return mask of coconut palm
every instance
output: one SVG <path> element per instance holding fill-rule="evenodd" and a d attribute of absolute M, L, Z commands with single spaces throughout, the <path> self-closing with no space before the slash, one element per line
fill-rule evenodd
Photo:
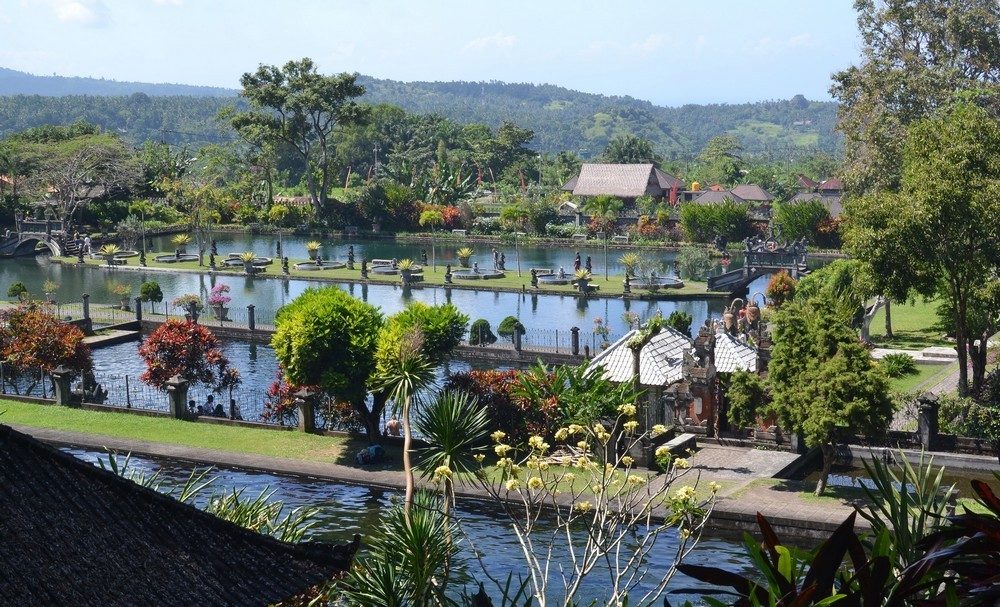
<path fill-rule="evenodd" d="M 604 237 L 605 279 L 608 280 L 608 244 L 609 234 L 623 207 L 623 202 L 619 199 L 611 196 L 604 195 L 588 198 L 583 205 L 583 209 L 591 218 L 600 220 L 604 225 L 603 233 Z"/>

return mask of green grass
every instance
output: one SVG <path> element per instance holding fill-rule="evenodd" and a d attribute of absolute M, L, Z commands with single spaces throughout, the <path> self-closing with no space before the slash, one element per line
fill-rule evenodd
<path fill-rule="evenodd" d="M 884 308 L 874 316 L 871 326 L 871 337 L 877 346 L 906 349 L 921 349 L 932 346 L 950 346 L 950 342 L 942 337 L 944 332 L 939 326 L 936 312 L 939 301 L 916 301 L 910 304 L 893 303 L 891 307 L 892 328 L 894 336 L 891 340 L 885 338 L 885 315 Z"/>
<path fill-rule="evenodd" d="M 541 286 L 537 291 L 530 286 L 530 268 L 522 266 L 522 275 L 518 277 L 513 262 L 509 261 L 506 275 L 499 279 L 471 281 L 453 280 L 454 285 L 486 290 L 525 290 L 541 293 L 572 294 L 578 292 L 570 285 Z M 356 261 L 356 269 L 325 269 L 314 271 L 296 270 L 295 263 L 309 261 L 305 259 L 289 259 L 290 277 L 324 279 L 331 281 L 361 281 L 360 260 Z M 157 255 L 171 254 L 169 252 L 147 253 L 147 267 L 186 272 L 209 272 L 207 265 L 199 267 L 196 261 L 173 263 L 160 263 L 153 260 Z M 603 273 L 596 272 L 590 284 L 599 287 L 599 295 L 614 295 L 623 293 L 623 275 L 611 275 L 605 281 Z M 703 282 L 685 281 L 684 287 L 677 289 L 665 289 L 658 291 L 666 300 L 673 296 L 689 297 L 708 294 L 707 284 Z M 444 286 L 445 265 L 440 263 L 435 270 L 429 267 L 425 268 L 422 284 Z M 399 284 L 400 276 L 380 276 L 370 272 L 368 282 L 374 284 Z M 246 277 L 242 267 L 233 268 L 220 265 L 215 272 L 218 276 Z M 256 278 L 278 278 L 282 276 L 280 263 L 276 261 L 263 273 L 257 274 Z M 87 265 L 98 267 L 107 266 L 103 259 L 84 259 Z M 130 258 L 126 268 L 137 268 L 138 258 Z M 63 262 L 69 264 L 75 263 L 75 258 L 63 258 Z M 643 295 L 644 291 L 633 289 L 633 295 Z M 453 264 L 453 269 L 459 268 Z"/>
<path fill-rule="evenodd" d="M 124 413 L 101 412 L 4 400 L 0 400 L 0 422 L 4 423 L 129 439 L 232 452 L 332 463 L 345 463 L 354 450 L 361 447 L 342 437 L 324 436 L 291 431 L 270 430 L 194 422 Z"/>
<path fill-rule="evenodd" d="M 896 378 L 890 380 L 890 388 L 894 391 L 908 393 L 931 387 L 956 369 L 958 365 L 952 364 L 935 364 L 917 363 L 917 373 Z"/>

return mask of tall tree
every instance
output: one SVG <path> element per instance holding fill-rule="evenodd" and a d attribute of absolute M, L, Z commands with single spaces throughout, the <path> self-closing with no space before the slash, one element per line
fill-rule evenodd
<path fill-rule="evenodd" d="M 605 163 L 638 164 L 652 163 L 659 165 L 663 159 L 656 154 L 650 141 L 644 138 L 629 134 L 615 136 L 609 141 L 602 154 L 601 158 Z"/>
<path fill-rule="evenodd" d="M 776 415 L 785 431 L 802 434 L 807 446 L 822 448 L 823 468 L 816 490 L 817 496 L 825 490 L 837 441 L 846 432 L 857 432 L 872 435 L 887 428 L 893 414 L 887 380 L 849 326 L 844 323 L 824 301 L 794 302 L 785 305 L 775 316 L 772 325 L 773 346 L 767 381 L 773 399 L 764 411 Z"/>
<path fill-rule="evenodd" d="M 248 141 L 269 141 L 276 145 L 286 145 L 295 151 L 306 167 L 305 175 L 312 202 L 318 213 L 323 210 L 331 186 L 334 133 L 339 126 L 362 123 L 368 115 L 367 108 L 358 104 L 355 99 L 364 94 L 364 87 L 356 83 L 357 75 L 344 73 L 332 77 L 319 74 L 311 59 L 304 58 L 298 61 L 290 61 L 282 67 L 262 65 L 253 73 L 246 73 L 241 77 L 242 95 L 249 102 L 250 110 L 233 112 L 230 119 L 234 128 Z"/>
<path fill-rule="evenodd" d="M 959 90 L 986 87 L 996 91 L 1000 85 L 1000 5 L 994 0 L 855 0 L 862 43 L 862 63 L 835 74 L 831 93 L 839 102 L 840 128 L 846 136 L 844 178 L 849 192 L 856 194 L 882 190 L 896 190 L 900 187 L 903 146 L 910 125 L 928 115 Z"/>
<path fill-rule="evenodd" d="M 742 156 L 743 152 L 739 139 L 731 135 L 721 135 L 712 138 L 706 144 L 697 158 L 699 166 L 697 172 L 699 177 L 708 182 L 715 182 L 728 185 L 737 183 L 740 179 L 745 165 L 745 161 Z"/>
<path fill-rule="evenodd" d="M 959 394 L 969 395 L 968 369 L 970 350 L 975 392 L 979 390 L 985 367 L 985 348 L 989 334 L 978 334 L 972 330 L 977 325 L 985 331 L 991 324 L 973 322 L 975 315 L 997 316 L 1000 312 L 995 306 L 991 284 L 997 280 L 997 267 L 1000 262 L 1000 198 L 1000 120 L 991 117 L 988 111 L 970 102 L 959 102 L 911 126 L 903 157 L 902 193 L 870 195 L 848 202 L 845 241 L 851 254 L 868 263 L 897 288 L 910 287 L 921 294 L 942 296 L 953 312 L 952 321 L 959 360 Z"/>

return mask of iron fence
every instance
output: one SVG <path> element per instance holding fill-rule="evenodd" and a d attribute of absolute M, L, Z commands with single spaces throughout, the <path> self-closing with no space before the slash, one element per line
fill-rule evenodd
<path fill-rule="evenodd" d="M 548 352 L 559 354 L 573 354 L 573 335 L 571 330 L 557 329 L 526 329 L 520 338 L 521 351 Z M 592 354 L 596 354 L 622 336 L 615 334 L 605 334 L 597 332 L 580 330 L 578 346 L 581 354 L 589 349 Z M 489 343 L 484 343 L 490 339 L 483 328 L 478 334 L 470 334 L 466 342 L 469 345 L 498 349 L 515 350 L 515 343 L 513 336 L 496 336 L 496 341 Z"/>

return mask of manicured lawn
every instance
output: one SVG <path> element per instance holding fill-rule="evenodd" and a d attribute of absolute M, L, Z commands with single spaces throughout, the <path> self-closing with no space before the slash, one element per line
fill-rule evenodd
<path fill-rule="evenodd" d="M 895 391 L 907 393 L 929 388 L 957 369 L 957 364 L 923 364 L 917 363 L 918 373 L 897 378 L 890 380 L 890 388 Z"/>
<path fill-rule="evenodd" d="M 892 326 L 894 337 L 890 339 L 885 339 L 885 315 L 884 308 L 877 313 L 871 323 L 871 338 L 879 346 L 906 349 L 921 349 L 931 346 L 947 346 L 952 344 L 943 338 L 944 330 L 939 327 L 936 312 L 939 302 L 918 300 L 911 304 L 903 304 L 893 303 L 891 307 Z"/>
<path fill-rule="evenodd" d="M 487 289 L 529 290 L 535 292 L 530 283 L 530 267 L 522 266 L 522 274 L 519 278 L 512 262 L 508 259 L 508 270 L 503 278 L 498 279 L 471 281 L 453 280 L 454 285 Z M 298 278 L 318 278 L 330 280 L 361 281 L 360 259 L 356 260 L 356 269 L 325 269 L 313 271 L 296 270 L 295 263 L 309 261 L 305 259 L 289 259 L 290 276 Z M 153 260 L 158 255 L 170 254 L 170 252 L 147 253 L 147 267 L 194 272 L 208 272 L 208 265 L 199 267 L 196 261 L 173 263 L 160 263 Z M 619 294 L 623 292 L 623 275 L 611 275 L 605 281 L 603 273 L 597 270 L 590 284 L 599 287 L 599 294 Z M 677 289 L 663 289 L 662 294 L 689 296 L 707 294 L 707 284 L 703 282 L 685 281 L 684 287 Z M 429 267 L 425 268 L 423 284 L 444 285 L 445 265 L 439 264 L 436 271 Z M 573 294 L 577 291 L 570 285 L 540 286 L 537 292 Z M 369 272 L 369 282 L 376 284 L 400 284 L 400 276 L 381 276 Z M 223 267 L 219 258 L 220 265 L 216 271 L 217 276 L 244 277 L 242 267 Z M 282 276 L 280 262 L 276 260 L 273 264 L 267 267 L 265 273 L 256 275 L 262 278 L 276 278 Z M 84 263 L 94 266 L 107 266 L 103 259 L 87 259 Z M 138 258 L 129 258 L 127 267 L 135 268 L 138 264 Z M 63 263 L 75 263 L 75 258 L 63 258 Z M 632 289 L 635 295 L 644 294 L 639 289 Z M 209 263 L 207 254 L 204 263 Z"/>
<path fill-rule="evenodd" d="M 150 417 L 133 414 L 91 411 L 61 407 L 0 400 L 0 423 L 14 424 L 130 439 L 242 453 L 335 463 L 340 463 L 346 454 L 352 454 L 356 447 L 346 438 L 306 434 L 300 432 L 269 430 L 184 421 L 160 417 Z"/>

